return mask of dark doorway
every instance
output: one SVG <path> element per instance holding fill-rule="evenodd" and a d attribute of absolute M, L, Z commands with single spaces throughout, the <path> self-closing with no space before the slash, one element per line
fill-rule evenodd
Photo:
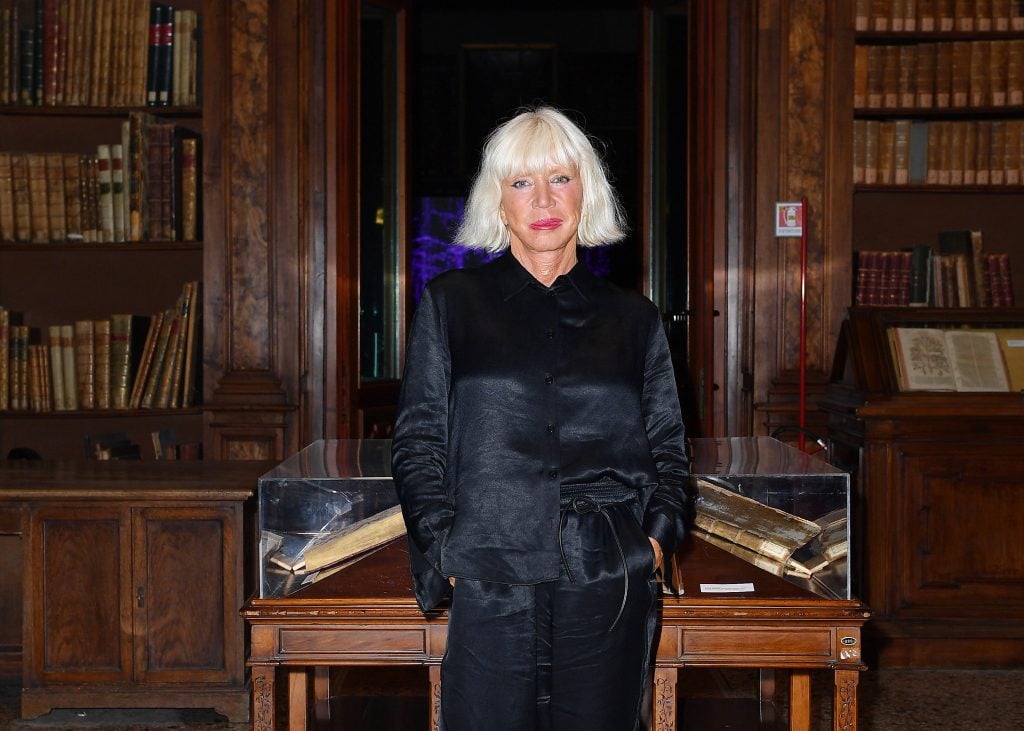
<path fill-rule="evenodd" d="M 616 246 L 586 252 L 588 263 L 595 272 L 630 288 L 641 288 L 642 262 L 638 206 L 640 162 L 641 88 L 641 14 L 637 2 L 595 3 L 579 10 L 535 1 L 497 7 L 468 2 L 417 2 L 410 15 L 410 200 L 413 218 L 410 233 L 410 259 L 413 270 L 414 300 L 424 279 L 436 269 L 465 263 L 466 253 L 440 254 L 438 242 L 461 213 L 460 206 L 476 169 L 484 136 L 496 125 L 524 107 L 549 104 L 567 111 L 588 133 L 602 143 L 613 182 L 628 213 L 631 230 L 629 238 Z M 423 262 L 433 256 L 454 257 L 455 261 Z M 432 268 L 428 274 L 416 271 L 420 265 Z"/>

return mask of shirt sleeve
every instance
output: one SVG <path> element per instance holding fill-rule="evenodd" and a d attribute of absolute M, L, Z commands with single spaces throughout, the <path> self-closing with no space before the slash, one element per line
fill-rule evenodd
<path fill-rule="evenodd" d="M 445 482 L 448 442 L 448 404 L 451 363 L 443 317 L 429 287 L 424 294 L 413 320 L 407 347 L 406 366 L 399 400 L 392 446 L 392 474 L 405 519 L 410 545 L 410 561 L 417 601 L 424 611 L 433 608 L 448 594 L 450 587 L 440 568 L 441 552 L 453 518 L 453 507 L 446 493 Z"/>
<path fill-rule="evenodd" d="M 667 339 L 656 311 L 648 339 L 642 404 L 648 440 L 658 473 L 658 482 L 647 504 L 643 524 L 647 535 L 657 540 L 668 562 L 685 536 L 692 517 L 692 501 L 689 490 L 689 460 L 686 453 L 684 428 L 673 367 Z"/>

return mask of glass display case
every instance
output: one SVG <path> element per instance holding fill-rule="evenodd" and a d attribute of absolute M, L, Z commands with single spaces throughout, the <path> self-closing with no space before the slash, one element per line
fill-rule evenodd
<path fill-rule="evenodd" d="M 691 439 L 692 469 L 697 510 L 695 533 L 703 539 L 821 597 L 851 599 L 848 532 L 850 499 L 848 474 L 779 441 L 765 437 Z M 340 570 L 405 533 L 390 473 L 390 440 L 318 440 L 259 478 L 259 598 L 285 597 Z"/>
<path fill-rule="evenodd" d="M 691 439 L 691 468 L 696 496 L 695 535 L 820 596 L 835 599 L 853 599 L 850 572 L 850 475 L 777 439 L 765 437 Z"/>

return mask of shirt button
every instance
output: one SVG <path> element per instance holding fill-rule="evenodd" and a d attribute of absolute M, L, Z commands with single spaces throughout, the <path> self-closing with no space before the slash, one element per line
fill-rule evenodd
<path fill-rule="evenodd" d="M 546 425 L 546 430 L 549 434 L 554 433 L 555 429 L 555 425 L 550 423 Z"/>
<path fill-rule="evenodd" d="M 547 374 L 544 379 L 546 384 L 552 384 L 554 380 L 553 376 L 551 374 Z"/>
<path fill-rule="evenodd" d="M 554 479 L 558 476 L 558 474 L 557 470 L 551 469 L 553 470 L 549 470 L 548 475 L 549 478 Z"/>
<path fill-rule="evenodd" d="M 546 337 L 550 339 L 550 338 L 554 338 L 555 333 L 553 329 L 547 329 L 545 333 Z"/>

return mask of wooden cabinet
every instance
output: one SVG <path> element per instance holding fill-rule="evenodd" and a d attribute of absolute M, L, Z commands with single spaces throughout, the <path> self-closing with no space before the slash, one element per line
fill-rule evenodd
<path fill-rule="evenodd" d="M 1024 393 L 899 392 L 887 332 L 892 326 L 997 328 L 1024 326 L 1024 309 L 851 308 L 838 348 L 834 379 L 820 405 L 828 415 L 833 460 L 854 472 L 855 590 L 872 609 L 872 622 L 867 626 L 865 646 L 871 661 L 895 666 L 1018 665 L 1024 660 L 1024 562 L 1018 544 L 1024 529 L 1024 475 L 1020 468 L 1024 445 Z"/>
<path fill-rule="evenodd" d="M 3 507 L 21 510 L 24 541 L 22 717 L 34 717 L 60 707 L 211 707 L 236 722 L 249 718 L 243 623 L 238 612 L 255 581 L 243 546 L 252 533 L 254 508 L 251 500 L 258 476 L 273 466 L 270 462 L 112 462 L 40 463 L 0 467 Z"/>

